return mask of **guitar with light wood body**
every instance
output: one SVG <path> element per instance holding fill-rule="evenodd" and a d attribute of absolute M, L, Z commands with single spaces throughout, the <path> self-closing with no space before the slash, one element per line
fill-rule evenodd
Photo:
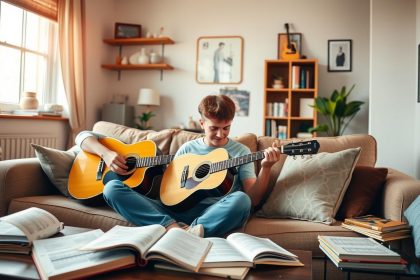
<path fill-rule="evenodd" d="M 163 166 L 167 164 L 173 159 L 173 155 L 156 155 L 158 150 L 156 144 L 150 140 L 146 140 L 131 144 L 126 144 L 114 138 L 107 137 L 103 138 L 99 138 L 98 141 L 108 148 L 125 157 L 130 173 L 126 175 L 120 175 L 110 170 L 99 156 L 81 150 L 73 163 L 69 176 L 68 185 L 68 190 L 71 196 L 77 199 L 90 199 L 102 194 L 104 186 L 107 182 L 116 179 L 122 181 L 129 187 L 134 189 L 140 193 L 152 197 L 157 197 L 159 194 L 158 184 L 154 184 L 154 179 L 163 174 Z"/>
<path fill-rule="evenodd" d="M 190 208 L 204 198 L 213 196 L 218 197 L 228 194 L 231 190 L 235 179 L 236 170 L 235 167 L 265 158 L 264 151 L 260 151 L 250 154 L 230 159 L 227 150 L 223 148 L 218 148 L 205 155 L 185 154 L 177 157 L 169 164 L 162 178 L 160 190 L 160 198 L 163 204 L 177 211 L 184 211 Z M 279 147 L 281 153 L 294 156 L 299 155 L 317 154 L 319 147 L 319 143 L 315 140 L 311 140 L 303 142 L 292 143 Z"/>

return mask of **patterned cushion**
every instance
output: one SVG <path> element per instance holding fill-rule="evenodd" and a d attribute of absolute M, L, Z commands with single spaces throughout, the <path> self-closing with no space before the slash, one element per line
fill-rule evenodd
<path fill-rule="evenodd" d="M 417 258 L 420 258 L 420 194 L 405 211 L 404 214 L 409 223 L 412 227 L 412 234 L 415 247 L 415 254 Z"/>
<path fill-rule="evenodd" d="M 267 201 L 257 213 L 257 216 L 269 218 L 290 218 L 324 223 L 330 224 L 335 222 L 334 217 L 340 205 L 351 178 L 352 173 L 358 159 L 361 149 L 359 148 L 353 148 L 334 153 L 320 153 L 311 157 L 297 158 L 288 157 L 284 165 L 274 188 Z"/>

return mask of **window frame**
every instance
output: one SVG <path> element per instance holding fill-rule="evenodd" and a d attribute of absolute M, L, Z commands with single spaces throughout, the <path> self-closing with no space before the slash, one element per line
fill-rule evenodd
<path fill-rule="evenodd" d="M 57 103 L 59 91 L 59 83 L 58 79 L 60 63 L 59 63 L 58 32 L 58 27 L 56 22 L 48 18 L 45 19 L 49 21 L 48 26 L 48 45 L 45 53 L 27 48 L 25 40 L 26 40 L 27 24 L 28 12 L 38 17 L 42 17 L 44 16 L 24 9 L 21 7 L 17 6 L 15 7 L 21 9 L 23 13 L 22 20 L 22 41 L 20 46 L 8 43 L 4 41 L 0 41 L 0 45 L 7 48 L 11 48 L 20 51 L 20 56 L 19 73 L 20 77 L 19 82 L 19 92 L 13 93 L 18 95 L 18 103 L 12 103 L 0 100 L 0 105 L 3 105 L 15 107 L 19 106 L 19 103 L 22 97 L 22 93 L 24 90 L 25 68 L 25 55 L 29 53 L 35 55 L 43 57 L 46 63 L 45 70 L 46 72 L 44 76 L 44 93 L 38 93 L 43 95 L 38 97 L 41 106 L 48 103 Z M 2 4 L 6 3 L 11 4 L 6 1 L 0 1 L 0 12 L 1 10 Z M 0 25 L 1 23 L 1 17 L 0 19 Z"/>

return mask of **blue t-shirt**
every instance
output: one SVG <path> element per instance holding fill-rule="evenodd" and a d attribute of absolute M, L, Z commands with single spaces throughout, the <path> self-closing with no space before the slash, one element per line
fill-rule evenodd
<path fill-rule="evenodd" d="M 189 153 L 200 155 L 205 155 L 216 149 L 221 148 L 226 149 L 228 153 L 230 158 L 235 158 L 240 156 L 247 155 L 251 153 L 250 149 L 244 145 L 231 139 L 230 138 L 228 142 L 225 146 L 221 147 L 211 147 L 204 143 L 204 138 L 199 138 L 185 143 L 180 147 L 175 155 L 175 158 L 181 155 Z M 256 178 L 254 164 L 251 162 L 237 167 L 238 171 L 237 178 L 234 182 L 234 184 L 232 187 L 232 192 L 240 190 L 243 190 L 242 185 L 242 180 L 250 178 Z"/>

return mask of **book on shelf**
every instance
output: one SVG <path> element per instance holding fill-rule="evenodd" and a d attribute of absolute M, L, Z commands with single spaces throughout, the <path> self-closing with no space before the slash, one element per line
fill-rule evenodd
<path fill-rule="evenodd" d="M 7 253 L 13 253 L 28 254 L 30 253 L 32 244 L 34 240 L 50 237 L 62 230 L 64 226 L 55 216 L 45 210 L 36 207 L 32 207 L 9 215 L 4 216 L 0 218 L 0 252 Z"/>
<path fill-rule="evenodd" d="M 410 228 L 409 224 L 405 222 L 382 218 L 372 215 L 367 215 L 353 218 L 347 218 L 344 220 L 344 224 L 362 227 L 378 231 L 384 232 L 393 231 L 399 229 L 408 229 Z"/>
<path fill-rule="evenodd" d="M 108 251 L 112 249 L 125 248 L 135 251 L 139 259 L 139 263 L 145 264 L 149 261 L 161 261 L 170 263 L 192 271 L 198 271 L 212 245 L 210 241 L 191 234 L 182 229 L 174 228 L 167 231 L 162 225 L 154 225 L 139 227 L 126 227 L 117 225 L 99 237 L 80 248 L 80 250 L 95 251 Z"/>
<path fill-rule="evenodd" d="M 384 232 L 373 230 L 368 228 L 351 225 L 346 224 L 342 222 L 342 227 L 362 234 L 375 239 L 383 242 L 402 239 L 409 238 L 411 237 L 411 230 L 410 228 L 406 229 L 399 229 L 391 231 Z"/>
<path fill-rule="evenodd" d="M 397 253 L 380 244 L 372 238 L 366 237 L 354 237 L 332 236 L 318 236 L 318 239 L 322 248 L 326 248 L 339 259 L 344 262 L 392 262 L 401 263 L 401 256 Z"/>
<path fill-rule="evenodd" d="M 252 267 L 263 264 L 283 266 L 303 266 L 298 257 L 270 240 L 271 239 L 257 237 L 244 233 L 231 233 L 226 239 L 213 237 L 211 238 L 205 238 L 213 244 L 208 254 L 204 260 L 202 267 Z"/>
<path fill-rule="evenodd" d="M 181 272 L 188 273 L 193 273 L 212 276 L 228 278 L 233 279 L 239 279 L 241 280 L 245 278 L 250 268 L 248 267 L 212 267 L 200 268 L 198 272 L 194 272 L 166 263 L 156 263 L 154 267 L 158 270 L 171 271 Z"/>
<path fill-rule="evenodd" d="M 79 250 L 80 247 L 98 238 L 104 234 L 102 230 L 98 229 L 66 236 L 37 240 L 33 241 L 32 257 L 41 279 L 50 279 L 48 280 L 60 279 L 60 280 L 85 278 L 94 275 L 110 271 L 136 266 L 136 256 L 132 250 L 124 249 L 120 249 L 109 251 L 102 251 L 98 252 L 88 251 L 83 251 Z"/>

